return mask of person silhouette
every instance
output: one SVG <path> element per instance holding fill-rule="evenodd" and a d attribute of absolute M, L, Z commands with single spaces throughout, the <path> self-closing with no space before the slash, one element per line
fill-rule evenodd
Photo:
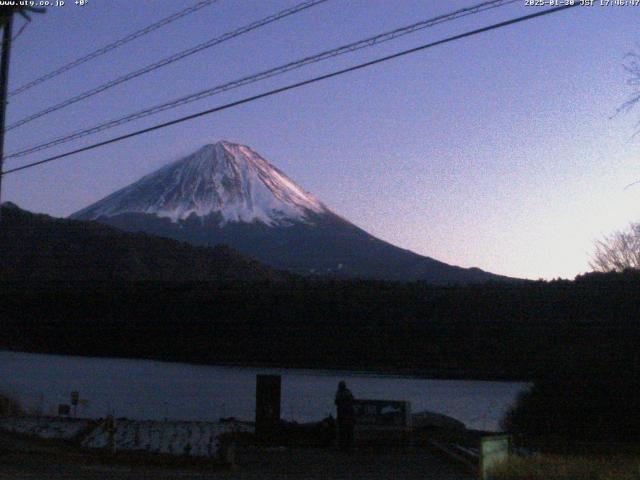
<path fill-rule="evenodd" d="M 337 408 L 337 415 L 338 433 L 339 447 L 341 451 L 351 451 L 353 447 L 355 418 L 354 417 L 354 398 L 352 393 L 346 386 L 345 381 L 340 381 L 338 387 L 335 397 L 335 404 Z"/>

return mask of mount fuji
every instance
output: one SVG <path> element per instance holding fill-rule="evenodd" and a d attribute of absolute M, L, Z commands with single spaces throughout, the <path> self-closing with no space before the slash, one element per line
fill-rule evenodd
<path fill-rule="evenodd" d="M 420 280 L 439 284 L 472 283 L 514 280 L 474 268 L 463 268 L 449 265 L 395 246 L 376 238 L 333 212 L 314 196 L 303 189 L 249 147 L 224 141 L 202 147 L 194 153 L 165 166 L 130 185 L 75 213 L 70 217 L 81 220 L 92 220 L 128 231 L 141 231 L 198 245 L 212 246 L 226 244 L 249 256 L 272 266 L 302 274 L 311 274 L 407 281 Z"/>

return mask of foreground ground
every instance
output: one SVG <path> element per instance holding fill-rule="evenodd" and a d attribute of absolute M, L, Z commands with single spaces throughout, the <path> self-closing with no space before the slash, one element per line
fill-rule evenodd
<path fill-rule="evenodd" d="M 572 480 L 576 479 L 587 480 L 640 480 L 640 457 L 633 455 L 593 455 L 589 456 L 561 455 L 552 455 L 548 454 L 533 457 L 516 459 L 509 463 L 498 468 L 494 473 L 494 480 Z"/>
<path fill-rule="evenodd" d="M 55 480 L 76 479 L 80 480 L 179 479 L 292 479 L 365 479 L 369 480 L 393 478 L 431 480 L 465 480 L 472 478 L 458 468 L 451 465 L 427 449 L 422 447 L 390 448 L 362 448 L 351 454 L 347 454 L 328 449 L 312 448 L 247 448 L 237 451 L 237 466 L 231 469 L 219 467 L 213 464 L 171 465 L 161 462 L 132 462 L 131 458 L 111 459 L 63 445 L 50 445 L 0 434 L 0 480 L 50 479 Z"/>

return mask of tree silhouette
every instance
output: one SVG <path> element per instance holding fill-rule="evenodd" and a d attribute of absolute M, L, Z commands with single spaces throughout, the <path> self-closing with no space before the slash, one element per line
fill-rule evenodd
<path fill-rule="evenodd" d="M 623 65 L 628 75 L 626 83 L 630 86 L 632 90 L 628 98 L 617 110 L 617 112 L 627 112 L 634 108 L 636 105 L 640 104 L 640 54 L 635 52 L 631 52 L 625 55 L 626 63 Z"/>
<path fill-rule="evenodd" d="M 614 271 L 619 272 L 629 269 L 640 269 L 640 223 L 631 223 L 627 229 L 622 231 L 617 231 L 601 240 L 596 241 L 596 250 L 590 265 L 595 271 L 606 272 Z"/>

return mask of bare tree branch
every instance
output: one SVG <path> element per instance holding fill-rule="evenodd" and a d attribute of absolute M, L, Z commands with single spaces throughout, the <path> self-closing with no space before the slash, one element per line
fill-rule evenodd
<path fill-rule="evenodd" d="M 616 232 L 609 236 L 595 242 L 596 249 L 590 265 L 594 271 L 606 272 L 615 271 L 619 272 L 628 269 L 640 269 L 640 223 L 631 223 L 629 227 L 625 230 Z"/>
<path fill-rule="evenodd" d="M 620 113 L 627 113 L 640 103 L 640 54 L 635 52 L 631 52 L 624 56 L 627 62 L 623 64 L 623 67 L 627 73 L 628 77 L 627 76 L 626 84 L 630 86 L 632 90 L 627 100 L 620 106 L 616 110 L 616 115 Z"/>

